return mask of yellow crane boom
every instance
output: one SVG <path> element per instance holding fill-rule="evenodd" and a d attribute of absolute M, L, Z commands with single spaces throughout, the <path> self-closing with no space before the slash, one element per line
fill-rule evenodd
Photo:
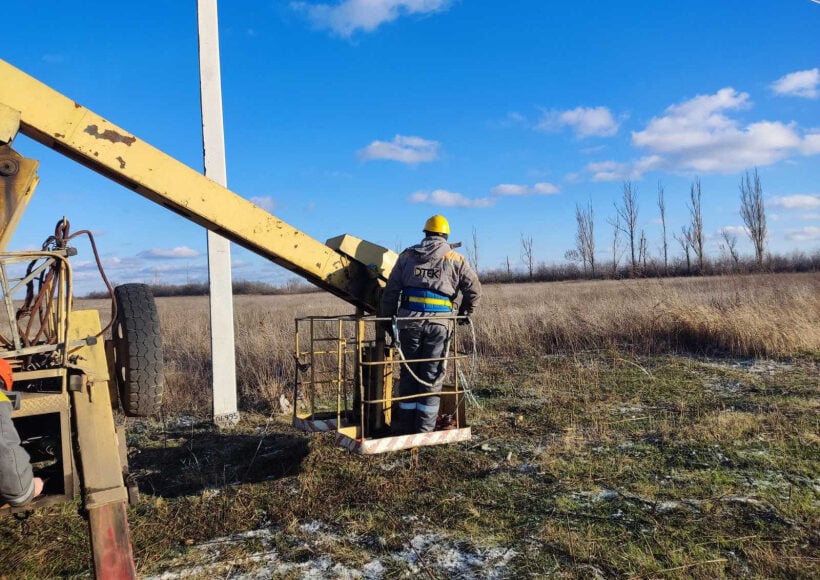
<path fill-rule="evenodd" d="M 136 578 L 125 505 L 127 496 L 123 472 L 127 471 L 124 430 L 116 427 L 113 417 L 111 392 L 117 397 L 116 383 L 129 382 L 130 355 L 126 345 L 127 327 L 104 345 L 97 311 L 70 311 L 71 273 L 67 259 L 72 248 L 56 247 L 51 251 L 4 253 L 36 186 L 38 161 L 22 157 L 11 145 L 19 132 L 200 225 L 280 265 L 356 306 L 359 312 L 377 312 L 382 289 L 397 257 L 394 252 L 345 234 L 324 244 L 299 230 L 0 59 L 0 283 L 6 320 L 13 334 L 6 339 L 0 332 L 0 355 L 17 366 L 15 379 L 26 385 L 15 419 L 39 419 L 38 428 L 47 433 L 57 416 L 61 447 L 59 463 L 63 476 L 56 492 L 42 495 L 35 503 L 72 499 L 81 481 L 89 522 L 95 573 L 99 578 Z M 30 265 L 25 275 L 10 284 L 4 265 L 24 261 Z M 25 303 L 15 310 L 13 292 L 26 289 Z M 132 322 L 141 328 L 153 328 L 151 320 L 141 315 Z M 153 351 L 132 365 L 158 361 Z M 138 292 L 130 298 L 142 304 L 147 306 L 147 298 Z M 139 390 L 138 396 L 157 395 L 157 391 Z M 77 465 L 83 477 L 76 479 L 73 466 Z M 81 460 L 74 460 L 74 440 Z M 0 506 L 0 514 L 17 507 Z M 384 353 L 383 341 L 374 350 Z M 123 401 L 122 384 L 118 397 Z"/>
<path fill-rule="evenodd" d="M 349 236 L 340 236 L 329 241 L 334 247 L 322 243 L 187 166 L 4 61 L 0 59 L 0 144 L 9 143 L 17 131 L 51 148 L 196 223 L 272 261 L 366 311 L 377 312 L 381 290 L 397 256 L 391 251 Z M 0 201 L 5 218 L 0 227 L 0 244 L 8 240 L 28 199 L 12 200 L 5 194 Z M 4 153 L 9 159 L 14 152 L 0 149 L 0 172 Z"/>

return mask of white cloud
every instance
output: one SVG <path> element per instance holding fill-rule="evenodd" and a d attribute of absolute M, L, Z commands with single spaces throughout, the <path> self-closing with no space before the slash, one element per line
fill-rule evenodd
<path fill-rule="evenodd" d="M 509 184 L 499 184 L 491 189 L 491 193 L 495 195 L 507 195 L 512 196 L 521 195 L 525 195 L 529 193 L 529 186 Z"/>
<path fill-rule="evenodd" d="M 138 253 L 139 257 L 147 259 L 171 259 L 192 258 L 197 257 L 200 255 L 199 251 L 186 246 L 179 246 L 171 249 L 155 248 Z"/>
<path fill-rule="evenodd" d="M 178 263 L 169 262 L 156 265 L 152 264 L 138 269 L 141 274 L 150 276 L 160 274 L 186 274 L 191 275 L 197 272 L 207 272 L 208 267 L 207 263 L 189 264 L 181 265 Z"/>
<path fill-rule="evenodd" d="M 488 123 L 493 127 L 506 129 L 516 127 L 528 127 L 530 123 L 524 115 L 516 111 L 512 111 L 507 113 L 502 119 L 489 121 Z"/>
<path fill-rule="evenodd" d="M 692 148 L 710 144 L 715 132 L 733 129 L 736 123 L 721 113 L 724 111 L 750 108 L 748 93 L 737 93 L 733 88 L 725 88 L 712 95 L 701 95 L 677 105 L 670 105 L 665 112 L 665 116 L 653 118 L 644 131 L 633 132 L 632 138 L 635 145 L 661 151 L 676 151 L 681 148 Z"/>
<path fill-rule="evenodd" d="M 316 28 L 331 30 L 342 37 L 349 37 L 358 31 L 371 32 L 384 23 L 393 21 L 402 16 L 417 14 L 421 15 L 444 11 L 449 8 L 452 0 L 343 0 L 335 4 L 312 4 L 302 1 L 290 2 L 291 8 L 306 15 Z"/>
<path fill-rule="evenodd" d="M 607 107 L 601 106 L 597 107 L 579 107 L 575 109 L 562 111 L 545 111 L 536 126 L 537 131 L 554 131 L 566 126 L 572 127 L 577 137 L 582 138 L 594 136 L 611 136 L 616 134 L 620 125 L 615 119 Z"/>
<path fill-rule="evenodd" d="M 469 198 L 460 193 L 447 191 L 448 190 L 438 189 L 430 192 L 424 191 L 418 191 L 412 194 L 409 198 L 410 203 L 422 203 L 444 207 L 488 207 L 494 205 L 495 200 L 491 198 Z"/>
<path fill-rule="evenodd" d="M 387 159 L 409 164 L 414 164 L 433 161 L 437 159 L 440 145 L 437 141 L 427 140 L 419 137 L 396 135 L 391 142 L 375 141 L 357 153 L 362 160 Z"/>
<path fill-rule="evenodd" d="M 801 137 L 795 123 L 785 124 L 780 122 L 760 121 L 743 126 L 735 119 L 728 116 L 727 112 L 747 109 L 751 106 L 748 93 L 739 93 L 732 88 L 725 88 L 712 95 L 702 95 L 667 108 L 663 116 L 653 118 L 644 130 L 631 133 L 633 145 L 648 150 L 650 154 L 632 165 L 632 173 L 638 175 L 652 169 L 693 170 L 702 173 L 732 173 L 749 167 L 770 165 L 795 154 L 812 155 L 820 152 L 820 133 L 814 132 Z"/>
<path fill-rule="evenodd" d="M 605 161 L 601 162 L 590 163 L 586 166 L 586 170 L 592 174 L 592 180 L 596 182 L 617 181 L 636 178 L 638 177 L 630 165 L 625 163 L 620 163 L 613 161 Z"/>
<path fill-rule="evenodd" d="M 776 94 L 794 96 L 812 99 L 820 98 L 820 67 L 807 70 L 799 71 L 788 74 L 775 81 L 771 86 L 772 89 Z"/>
<path fill-rule="evenodd" d="M 804 220 L 811 221 L 816 220 L 820 220 L 820 213 L 809 213 L 807 214 L 803 214 L 799 215 L 799 219 Z"/>
<path fill-rule="evenodd" d="M 637 180 L 646 172 L 662 167 L 662 157 L 655 155 L 651 155 L 642 158 L 635 162 L 630 163 L 618 162 L 612 160 L 590 163 L 584 168 L 587 172 L 592 174 L 592 181 L 597 182 L 619 181 L 626 180 Z M 575 174 L 576 181 L 580 181 L 580 174 Z"/>
<path fill-rule="evenodd" d="M 513 111 L 508 113 L 506 117 L 505 121 L 512 124 L 521 124 L 526 123 L 526 118 L 521 114 L 517 112 Z"/>
<path fill-rule="evenodd" d="M 269 212 L 272 212 L 276 209 L 277 205 L 275 201 L 272 197 L 268 196 L 256 196 L 250 198 L 250 201 L 261 208 Z"/>
<path fill-rule="evenodd" d="M 582 174 L 578 172 L 567 173 L 564 177 L 564 181 L 568 183 L 579 183 L 582 179 Z"/>
<path fill-rule="evenodd" d="M 544 182 L 540 182 L 533 185 L 503 184 L 499 184 L 491 189 L 491 193 L 495 195 L 505 196 L 542 195 L 556 194 L 560 192 L 559 188 L 551 183 Z"/>
<path fill-rule="evenodd" d="M 718 236 L 724 232 L 728 234 L 740 237 L 744 237 L 748 235 L 748 229 L 744 226 L 725 226 L 718 231 Z"/>
<path fill-rule="evenodd" d="M 814 226 L 807 226 L 796 230 L 791 230 L 787 233 L 786 238 L 793 241 L 811 241 L 820 240 L 820 227 Z"/>
<path fill-rule="evenodd" d="M 815 131 L 808 133 L 803 140 L 801 151 L 802 155 L 811 155 L 820 153 L 820 132 Z"/>
<path fill-rule="evenodd" d="M 560 189 L 556 186 L 550 183 L 546 182 L 540 182 L 532 185 L 532 193 L 537 194 L 545 195 L 556 194 L 560 192 Z"/>
<path fill-rule="evenodd" d="M 580 150 L 582 154 L 590 155 L 604 151 L 607 147 L 604 145 L 600 145 L 596 146 L 584 148 Z"/>
<path fill-rule="evenodd" d="M 132 267 L 136 261 L 134 258 L 124 260 L 116 256 L 107 256 L 102 258 L 101 258 L 104 270 L 107 271 L 118 270 L 124 267 Z M 77 261 L 72 261 L 72 268 L 75 272 L 84 271 L 89 271 L 98 273 L 99 268 L 95 260 L 79 260 Z"/>
<path fill-rule="evenodd" d="M 820 208 L 820 194 L 798 194 L 794 195 L 778 197 L 773 198 L 769 203 L 770 206 L 779 207 L 786 209 L 809 209 Z"/>

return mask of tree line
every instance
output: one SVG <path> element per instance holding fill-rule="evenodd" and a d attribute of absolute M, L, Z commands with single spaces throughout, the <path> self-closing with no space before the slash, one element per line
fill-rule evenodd
<path fill-rule="evenodd" d="M 299 294 L 319 292 L 319 288 L 308 282 L 293 278 L 280 285 L 276 285 L 263 282 L 244 280 L 236 280 L 232 282 L 232 295 L 280 295 Z M 159 297 L 207 296 L 210 292 L 209 282 L 190 282 L 183 284 L 148 284 L 153 296 Z M 85 294 L 84 298 L 91 299 L 106 299 L 110 296 L 107 291 L 95 291 Z"/>
<path fill-rule="evenodd" d="M 521 234 L 519 260 L 512 260 L 507 256 L 503 265 L 494 269 L 479 269 L 479 239 L 477 230 L 473 227 L 470 239 L 464 246 L 468 260 L 484 282 L 493 283 L 587 279 L 614 279 L 634 277 L 659 277 L 761 272 L 803 272 L 820 270 L 820 250 L 812 253 L 794 252 L 788 255 L 773 255 L 767 251 L 767 224 L 763 189 L 757 169 L 744 172 L 739 184 L 739 212 L 754 250 L 754 258 L 739 255 L 737 234 L 725 229 L 720 232 L 720 257 L 710 257 L 706 254 L 702 207 L 702 187 L 699 177 L 691 183 L 687 203 L 688 219 L 678 232 L 670 232 L 667 221 L 665 191 L 662 183 L 658 182 L 656 203 L 659 214 L 662 237 L 658 255 L 650 255 L 645 229 L 639 227 L 639 206 L 636 186 L 629 180 L 623 182 L 621 199 L 613 204 L 614 213 L 605 220 L 612 229 L 606 248 L 597 247 L 593 203 L 575 204 L 575 245 L 564 253 L 565 263 L 548 265 L 537 261 L 532 236 Z M 233 294 L 273 295 L 318 292 L 318 287 L 299 279 L 292 279 L 280 286 L 244 280 L 233 282 Z M 180 285 L 149 284 L 156 297 L 209 295 L 208 282 L 193 282 Z M 108 298 L 107 292 L 90 292 L 85 298 Z M 673 257 L 671 248 L 676 243 L 682 253 Z"/>
<path fill-rule="evenodd" d="M 671 232 L 668 228 L 664 185 L 658 182 L 656 203 L 659 214 L 662 237 L 658 255 L 650 255 L 645 228 L 639 228 L 639 206 L 636 186 L 629 180 L 623 181 L 621 199 L 614 203 L 614 213 L 606 221 L 612 228 L 605 252 L 607 260 L 600 262 L 603 252 L 596 245 L 594 210 L 591 202 L 575 205 L 575 245 L 564 253 L 566 264 L 548 265 L 536 263 L 532 236 L 521 234 L 519 258 L 524 270 L 514 268 L 509 256 L 501 268 L 481 271 L 481 279 L 488 282 L 545 281 L 591 278 L 653 277 L 739 273 L 759 271 L 817 271 L 820 267 L 820 251 L 809 254 L 798 251 L 786 256 L 776 256 L 767 251 L 767 227 L 763 188 L 757 169 L 744 172 L 739 184 L 740 215 L 754 250 L 754 258 L 740 256 L 737 234 L 725 228 L 720 233 L 720 256 L 716 258 L 707 256 L 703 218 L 701 181 L 697 178 L 691 183 L 687 203 L 688 219 L 678 232 Z M 478 272 L 478 237 L 474 228 L 471 243 L 467 244 L 467 258 Z M 681 249 L 680 255 L 673 257 L 670 246 L 676 244 Z"/>

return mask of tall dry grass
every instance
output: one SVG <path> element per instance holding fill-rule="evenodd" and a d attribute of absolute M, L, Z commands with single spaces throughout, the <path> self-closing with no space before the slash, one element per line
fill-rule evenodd
<path fill-rule="evenodd" d="M 295 318 L 303 316 L 339 315 L 352 313 L 353 308 L 343 301 L 328 294 L 311 293 L 302 295 L 256 296 L 235 296 L 234 301 L 234 319 L 236 351 L 236 372 L 240 400 L 246 405 L 268 408 L 275 407 L 286 386 L 292 384 L 295 372 L 294 353 Z M 207 297 L 176 297 L 156 299 L 161 319 L 166 363 L 166 409 L 170 412 L 185 410 L 189 412 L 209 412 L 211 407 L 210 385 L 211 381 L 209 306 Z"/>
<path fill-rule="evenodd" d="M 479 354 L 506 357 L 544 353 L 570 353 L 587 350 L 615 348 L 647 353 L 680 352 L 717 353 L 741 356 L 789 356 L 806 352 L 820 352 L 820 274 L 779 274 L 726 277 L 486 285 L 484 300 L 474 320 Z M 235 298 L 235 327 L 239 396 L 244 405 L 270 408 L 293 379 L 294 321 L 295 316 L 351 314 L 351 306 L 328 294 L 313 294 L 278 296 L 239 296 Z M 176 298 L 157 299 L 165 342 L 167 412 L 208 412 L 210 408 L 210 347 L 207 297 Z M 101 301 L 88 302 L 87 306 L 106 308 Z"/>
<path fill-rule="evenodd" d="M 478 340 L 482 353 L 512 355 L 523 351 L 560 352 L 613 347 L 628 348 L 651 353 L 683 350 L 698 353 L 716 353 L 745 356 L 787 356 L 820 349 L 820 274 L 780 274 L 747 276 L 611 281 L 594 281 L 490 286 L 477 321 Z"/>

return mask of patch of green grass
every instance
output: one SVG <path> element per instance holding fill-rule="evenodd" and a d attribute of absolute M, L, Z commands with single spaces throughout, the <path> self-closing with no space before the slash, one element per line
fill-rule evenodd
<path fill-rule="evenodd" d="M 760 372 L 731 361 L 698 361 L 674 356 L 642 357 L 610 351 L 569 357 L 533 357 L 496 362 L 480 371 L 481 408 L 469 411 L 474 433 L 472 442 L 368 457 L 348 454 L 334 446 L 332 435 L 305 435 L 289 428 L 288 417 L 245 415 L 238 427 L 220 432 L 205 424 L 182 426 L 135 423 L 130 432 L 131 466 L 141 486 L 142 502 L 128 511 L 139 574 L 159 573 L 171 566 L 194 566 L 206 559 L 200 546 L 216 538 L 261 529 L 269 533 L 264 539 L 253 536 L 230 542 L 219 557 L 236 560 L 235 570 L 254 570 L 253 553 L 275 552 L 279 561 L 298 566 L 324 557 L 356 570 L 378 559 L 386 576 L 414 573 L 445 577 L 451 572 L 419 538 L 431 536 L 476 560 L 496 549 L 512 550 L 504 568 L 506 576 L 565 576 L 806 577 L 817 576 L 818 478 L 816 361 L 801 359 Z M 88 542 L 78 503 L 39 511 L 26 521 L 4 520 L 0 525 L 0 539 L 15 549 L 0 552 L 0 572 L 32 577 L 78 574 L 89 568 Z M 298 567 L 281 574 L 299 577 Z"/>

